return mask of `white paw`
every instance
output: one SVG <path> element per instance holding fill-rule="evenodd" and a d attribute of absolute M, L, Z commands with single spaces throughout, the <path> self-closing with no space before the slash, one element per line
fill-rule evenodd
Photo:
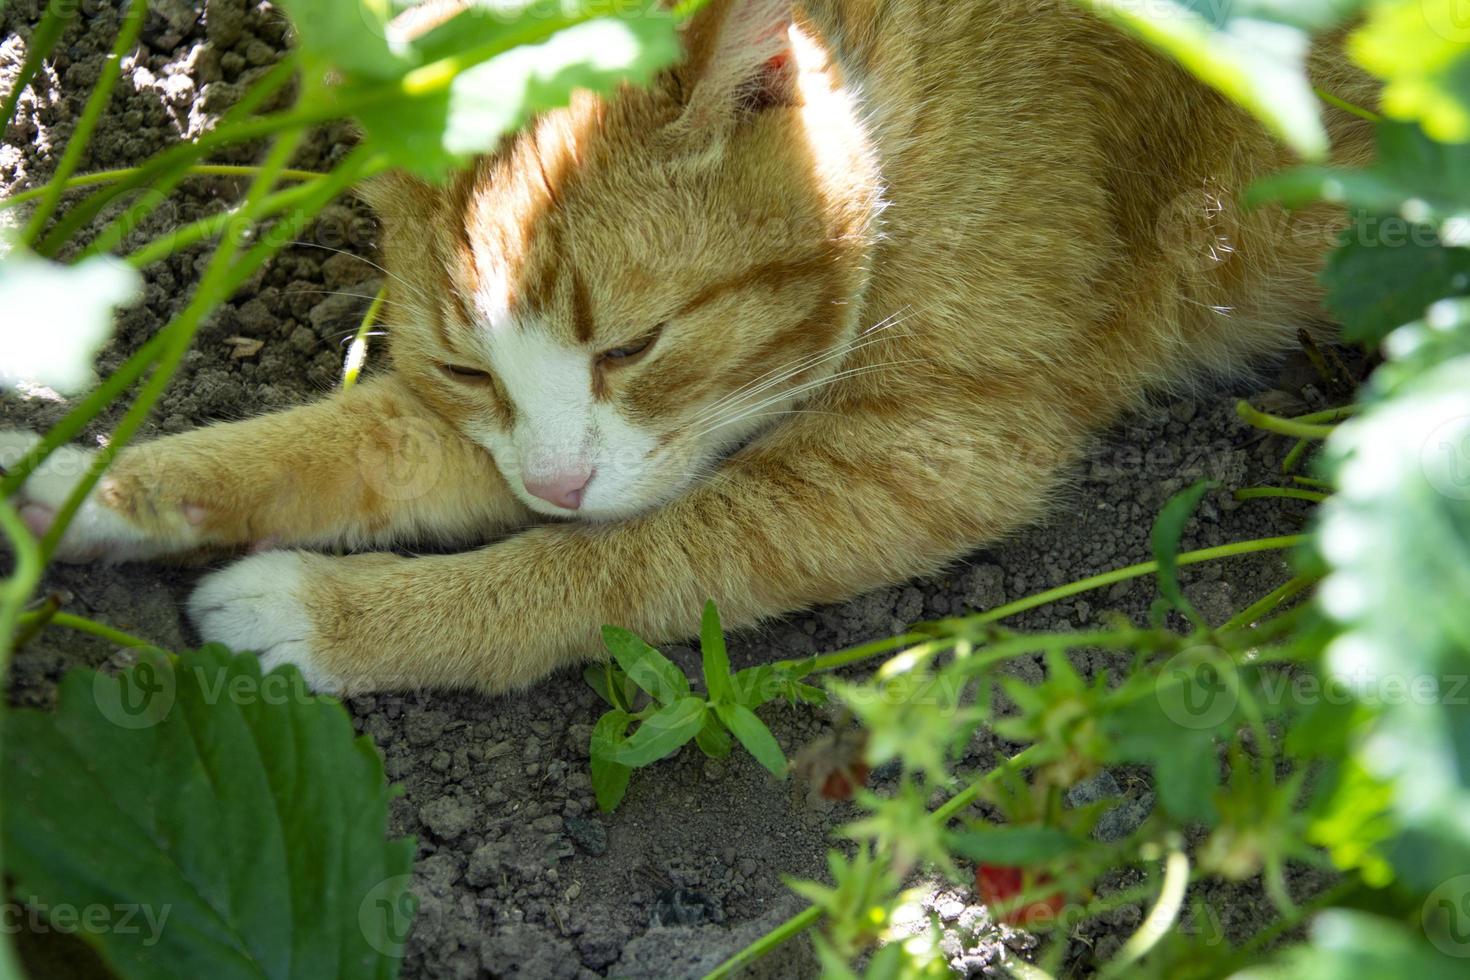
<path fill-rule="evenodd" d="M 312 625 L 302 597 L 305 586 L 307 556 L 300 552 L 285 551 L 259 554 L 240 561 L 202 580 L 188 602 L 190 617 L 206 642 L 220 643 L 235 651 L 257 652 L 264 673 L 289 662 L 297 667 L 308 686 L 317 691 L 340 692 L 346 683 L 318 665 L 314 650 Z"/>
<path fill-rule="evenodd" d="M 95 488 L 74 517 L 58 547 L 56 557 L 63 562 L 119 562 L 157 557 L 176 548 L 163 546 L 154 537 L 99 501 Z M 57 514 L 78 482 L 87 474 L 97 452 L 73 446 L 63 446 L 54 451 L 29 478 L 15 500 L 22 518 L 34 534 L 41 537 L 50 529 Z M 33 433 L 0 430 L 0 468 L 10 469 L 41 439 Z"/>

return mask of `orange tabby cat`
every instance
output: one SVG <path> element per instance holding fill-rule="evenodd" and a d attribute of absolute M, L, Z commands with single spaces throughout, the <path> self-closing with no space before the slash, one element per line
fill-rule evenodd
<path fill-rule="evenodd" d="M 125 452 L 64 540 L 63 558 L 126 561 L 223 546 L 384 548 L 414 542 L 494 543 L 466 553 L 420 557 L 265 549 L 203 580 L 189 606 L 203 638 L 261 652 L 266 665 L 294 662 L 318 688 L 359 691 L 430 684 L 512 688 L 597 651 L 602 623 L 622 624 L 654 642 L 692 635 L 708 597 L 735 626 L 928 573 L 1031 520 L 1088 439 L 1156 384 L 1232 369 L 1281 346 L 1320 309 L 1315 273 L 1333 236 L 1273 211 L 1239 212 L 1231 199 L 1246 183 L 1291 161 L 1259 127 L 1171 64 L 1061 0 L 926 3 L 918 0 L 717 0 L 685 28 L 686 60 L 648 88 L 551 112 L 443 189 L 395 176 L 366 191 L 383 218 L 391 284 L 392 372 L 312 406 L 166 438 Z M 22 495 L 28 521 L 43 529 L 78 473 L 81 449 L 66 450 L 33 477 Z M 1366 129 L 1343 115 L 1330 123 L 1347 158 L 1366 153 Z M 1362 80 L 1326 65 L 1321 80 L 1347 98 L 1373 101 Z M 34 437 L 0 435 L 0 449 L 14 454 Z"/>

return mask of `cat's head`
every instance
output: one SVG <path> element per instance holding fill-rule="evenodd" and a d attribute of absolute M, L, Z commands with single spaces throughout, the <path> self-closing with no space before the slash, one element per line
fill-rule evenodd
<path fill-rule="evenodd" d="M 546 114 L 443 189 L 394 176 L 368 192 L 382 218 L 390 284 L 394 365 L 436 410 L 490 452 L 516 495 L 541 514 L 610 520 L 660 505 L 711 470 L 726 453 L 834 377 L 855 337 L 875 229 L 879 178 L 851 101 L 820 43 L 795 27 L 790 2 L 716 0 L 683 28 L 685 60 L 646 89 L 629 89 L 608 100 L 581 95 L 569 108 Z"/>

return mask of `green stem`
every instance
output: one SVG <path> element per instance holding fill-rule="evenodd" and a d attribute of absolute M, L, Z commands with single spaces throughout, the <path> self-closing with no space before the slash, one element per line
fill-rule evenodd
<path fill-rule="evenodd" d="M 1280 606 L 1315 585 L 1319 579 L 1315 576 L 1299 576 L 1288 581 L 1236 615 L 1216 629 L 1216 634 L 1223 634 L 1246 629 L 1276 610 Z"/>
<path fill-rule="evenodd" d="M 14 560 L 12 575 L 0 585 L 0 678 L 7 677 L 11 654 L 19 629 L 20 613 L 39 582 L 44 566 L 39 545 L 14 508 L 5 499 L 0 499 L 0 530 L 9 541 Z M 0 937 L 0 977 L 22 977 L 9 934 Z M 7 698 L 0 698 L 0 732 L 4 729 L 4 714 L 7 709 Z M 3 878 L 3 850 L 0 850 L 0 878 Z"/>
<path fill-rule="evenodd" d="M 133 170 L 128 176 L 92 193 L 68 210 L 36 248 L 41 255 L 55 255 L 63 245 L 94 220 L 108 204 L 129 191 L 145 187 L 154 192 L 153 202 L 147 209 L 129 209 L 123 217 L 113 222 L 82 252 L 80 258 L 108 251 L 115 247 L 128 231 L 165 200 L 165 196 L 188 169 L 211 150 L 232 142 L 230 138 L 221 138 L 221 133 L 235 130 L 249 122 L 248 116 L 291 78 L 295 71 L 295 57 L 289 54 L 252 86 L 243 97 L 222 116 L 217 127 L 197 140 L 176 145 L 160 153 Z"/>
<path fill-rule="evenodd" d="M 1262 412 L 1254 408 L 1244 401 L 1239 401 L 1237 405 L 1237 414 L 1249 424 L 1256 428 L 1273 433 L 1304 439 L 1326 439 L 1336 430 L 1330 425 L 1318 425 L 1302 420 L 1288 419 Z"/>
<path fill-rule="evenodd" d="M 1165 865 L 1165 873 L 1159 899 L 1147 917 L 1114 958 L 1100 973 L 1101 980 L 1110 980 L 1135 964 L 1150 952 L 1172 928 L 1181 910 L 1190 876 L 1190 862 L 1182 850 L 1175 849 L 1168 855 Z"/>
<path fill-rule="evenodd" d="M 142 168 L 135 167 L 87 173 L 71 177 L 63 182 L 54 179 L 43 185 L 15 195 L 0 201 L 0 211 L 39 199 L 49 193 L 54 185 L 61 183 L 61 193 L 93 186 L 111 184 L 127 179 L 136 173 Z M 184 176 L 253 177 L 260 171 L 260 167 L 252 165 L 198 164 L 188 167 Z M 311 181 L 327 175 L 323 172 L 295 169 L 282 169 L 278 175 L 278 179 L 292 181 Z"/>
<path fill-rule="evenodd" d="M 61 627 L 98 637 L 119 646 L 136 649 L 159 649 L 156 645 L 125 632 L 83 617 L 61 612 L 50 614 L 48 619 L 40 612 L 26 613 L 18 618 L 18 627 L 23 628 L 39 625 L 49 625 Z"/>
<path fill-rule="evenodd" d="M 1030 596 L 971 617 L 941 621 L 938 626 L 957 636 L 973 633 L 1000 620 L 1087 592 L 1157 573 L 1157 561 L 1149 561 L 1087 578 Z M 818 657 L 813 672 L 832 670 L 866 660 L 905 647 L 933 641 L 933 634 L 911 632 Z M 1257 553 L 1292 549 L 1307 541 L 1305 534 L 1246 541 L 1183 553 L 1178 556 L 1177 565 L 1185 566 Z M 790 669 L 806 662 L 800 660 L 781 661 L 776 666 Z"/>
<path fill-rule="evenodd" d="M 67 498 L 41 544 L 43 559 L 49 561 L 67 527 L 107 468 L 137 432 L 166 388 L 187 352 L 202 319 L 230 294 L 252 272 L 245 262 L 236 262 L 241 234 L 257 216 L 261 201 L 275 180 L 274 172 L 281 168 L 301 138 L 301 132 L 297 131 L 277 141 L 226 231 L 188 306 L 160 334 L 166 338 L 157 365 L 134 403 L 118 425 L 107 445 L 94 459 L 87 473 Z M 342 171 L 351 171 L 344 163 Z"/>
<path fill-rule="evenodd" d="M 1292 488 L 1260 487 L 1238 490 L 1233 493 L 1234 499 L 1242 502 L 1259 499 L 1285 499 L 1300 500 L 1315 503 L 1320 503 L 1326 500 L 1331 495 L 1319 492 Z"/>
<path fill-rule="evenodd" d="M 205 239 L 219 235 L 234 219 L 233 211 L 224 211 L 195 221 L 149 242 L 125 257 L 125 261 L 139 269 L 145 268 Z M 318 182 L 314 180 L 267 196 L 261 201 L 259 216 L 263 217 L 278 213 L 311 196 Z"/>
<path fill-rule="evenodd" d="M 52 180 L 48 183 L 45 193 L 22 234 L 22 241 L 32 245 L 60 202 L 65 182 L 75 171 L 79 164 L 102 113 L 109 103 L 121 70 L 121 61 L 136 45 L 147 11 L 147 0 L 131 0 L 126 12 L 112 51 L 106 60 L 77 124 L 67 143 Z"/>
<path fill-rule="evenodd" d="M 1317 87 L 1313 90 L 1324 102 L 1343 110 L 1362 119 L 1376 124 L 1383 121 L 1383 117 L 1376 113 L 1340 97 L 1321 87 Z"/>
<path fill-rule="evenodd" d="M 9 128 L 21 95 L 33 79 L 41 64 L 55 46 L 67 25 L 80 8 L 80 4 L 68 3 L 46 3 L 42 19 L 26 43 L 26 56 L 9 92 L 0 108 L 0 133 Z M 0 943 L 8 959 L 9 943 Z"/>
<path fill-rule="evenodd" d="M 379 315 L 387 296 L 388 286 L 386 282 L 380 288 L 368 309 L 349 347 L 345 362 L 343 380 L 343 389 L 348 390 L 355 385 L 367 358 L 368 336 Z"/>
<path fill-rule="evenodd" d="M 1333 485 L 1328 481 L 1300 476 L 1292 476 L 1293 482 L 1301 486 L 1329 491 L 1334 489 Z"/>
<path fill-rule="evenodd" d="M 1302 459 L 1310 448 L 1315 444 L 1313 440 L 1299 439 L 1282 461 L 1282 473 L 1291 475 L 1298 467 Z"/>

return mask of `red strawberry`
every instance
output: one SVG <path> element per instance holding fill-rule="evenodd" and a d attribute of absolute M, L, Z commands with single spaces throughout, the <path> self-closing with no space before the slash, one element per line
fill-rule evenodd
<path fill-rule="evenodd" d="M 1064 896 L 1059 891 L 1017 907 L 1013 901 L 1023 891 L 1023 869 L 1019 867 L 988 864 L 983 863 L 977 866 L 975 881 L 982 900 L 1000 920 L 1011 925 L 1023 927 L 1056 920 L 1064 904 Z M 1043 873 L 1035 877 L 1034 884 L 1043 886 L 1052 880 L 1051 876 Z"/>

